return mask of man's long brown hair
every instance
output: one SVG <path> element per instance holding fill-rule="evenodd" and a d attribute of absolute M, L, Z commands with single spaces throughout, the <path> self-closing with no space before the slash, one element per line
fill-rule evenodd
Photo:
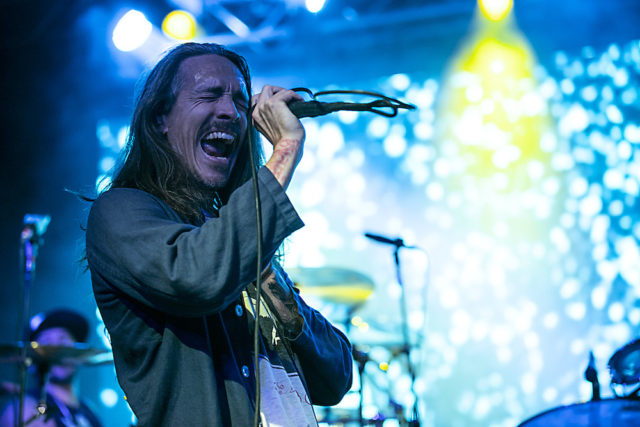
<path fill-rule="evenodd" d="M 251 96 L 251 82 L 249 68 L 244 58 L 220 45 L 211 43 L 184 43 L 170 50 L 149 73 L 137 98 L 131 122 L 126 146 L 110 185 L 111 188 L 122 187 L 139 189 L 155 195 L 164 201 L 187 220 L 192 222 L 201 219 L 203 210 L 208 210 L 214 198 L 214 191 L 198 181 L 171 147 L 161 129 L 161 117 L 169 112 L 175 103 L 179 88 L 176 75 L 183 61 L 190 57 L 212 54 L 223 56 L 231 61 L 242 74 L 249 96 Z M 232 192 L 251 178 L 251 168 L 249 144 L 253 144 L 254 164 L 258 168 L 262 161 L 262 152 L 258 134 L 254 127 L 249 125 L 245 140 L 241 141 L 238 156 L 227 185 L 217 191 L 224 204 Z M 249 111 L 247 121 L 251 123 Z"/>

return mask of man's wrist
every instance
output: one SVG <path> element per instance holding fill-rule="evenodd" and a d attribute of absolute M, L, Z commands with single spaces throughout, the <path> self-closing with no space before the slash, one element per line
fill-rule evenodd
<path fill-rule="evenodd" d="M 267 161 L 266 166 L 272 173 L 284 189 L 286 189 L 290 182 L 294 171 L 301 157 L 301 151 L 300 147 L 301 141 L 293 139 L 283 139 L 274 146 L 274 150 L 269 160 Z"/>

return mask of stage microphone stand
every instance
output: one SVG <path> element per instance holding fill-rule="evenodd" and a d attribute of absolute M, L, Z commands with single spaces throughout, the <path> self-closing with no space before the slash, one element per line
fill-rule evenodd
<path fill-rule="evenodd" d="M 359 426 L 361 427 L 365 426 L 363 414 L 364 404 L 364 387 L 365 369 L 366 363 L 370 360 L 368 354 L 357 349 L 358 348 L 352 347 L 352 355 L 354 360 L 357 364 L 360 384 L 359 395 L 359 404 L 358 408 L 359 416 L 358 418 L 359 422 Z"/>
<path fill-rule="evenodd" d="M 415 390 L 415 383 L 416 377 L 411 358 L 411 346 L 408 327 L 408 318 L 406 302 L 406 292 L 404 284 L 402 280 L 399 255 L 399 249 L 405 245 L 401 242 L 402 246 L 396 245 L 393 256 L 396 270 L 396 278 L 401 290 L 401 312 L 402 322 L 403 344 L 403 349 L 407 357 L 407 366 L 411 381 L 410 389 L 414 397 L 412 420 L 408 423 L 413 426 L 419 427 L 418 410 L 418 397 Z"/>
<path fill-rule="evenodd" d="M 21 248 L 20 252 L 21 264 L 21 268 L 23 272 L 22 287 L 22 310 L 18 324 L 22 327 L 21 333 L 22 343 L 20 350 L 20 374 L 19 401 L 17 417 L 17 423 L 18 427 L 24 427 L 25 423 L 22 415 L 24 408 L 27 369 L 31 362 L 30 358 L 27 357 L 27 351 L 30 344 L 28 318 L 30 309 L 31 291 L 32 285 L 35 279 L 36 261 L 39 247 L 42 242 L 41 236 L 44 234 L 51 219 L 49 215 L 42 215 L 26 214 L 23 221 L 24 227 L 21 233 Z"/>
<path fill-rule="evenodd" d="M 393 245 L 395 248 L 393 254 L 394 262 L 396 273 L 396 279 L 401 289 L 401 324 L 403 339 L 403 351 L 407 357 L 407 367 L 411 381 L 410 389 L 414 399 L 412 418 L 409 422 L 410 426 L 420 427 L 418 413 L 418 397 L 415 388 L 416 375 L 411 360 L 411 346 L 408 327 L 408 318 L 406 302 L 406 291 L 402 279 L 399 252 L 400 248 L 404 247 L 411 249 L 418 249 L 415 247 L 405 245 L 402 239 L 393 239 L 369 233 L 365 233 L 366 237 L 379 242 Z"/>
<path fill-rule="evenodd" d="M 597 370 L 596 371 L 595 358 L 592 350 L 589 355 L 589 362 L 584 374 L 585 379 L 592 384 L 592 397 L 591 401 L 601 401 L 600 388 Z"/>

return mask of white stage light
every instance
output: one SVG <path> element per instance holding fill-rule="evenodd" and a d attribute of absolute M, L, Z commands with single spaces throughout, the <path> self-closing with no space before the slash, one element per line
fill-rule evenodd
<path fill-rule="evenodd" d="M 305 0 L 305 5 L 309 12 L 316 13 L 318 13 L 323 7 L 325 3 L 325 0 Z"/>
<path fill-rule="evenodd" d="M 104 389 L 100 392 L 100 398 L 102 402 L 105 406 L 109 408 L 112 408 L 117 404 L 118 400 L 118 396 L 114 389 L 108 388 Z"/>
<path fill-rule="evenodd" d="M 115 46 L 121 51 L 128 52 L 136 49 L 144 44 L 151 34 L 152 30 L 152 25 L 141 12 L 134 10 L 130 10 L 119 20 L 114 29 L 112 39 Z"/>

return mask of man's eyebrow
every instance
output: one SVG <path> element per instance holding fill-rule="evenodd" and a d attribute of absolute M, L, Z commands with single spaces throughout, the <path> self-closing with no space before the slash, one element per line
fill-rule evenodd
<path fill-rule="evenodd" d="M 224 92 L 225 88 L 217 82 L 208 83 L 199 85 L 195 87 L 196 92 L 201 93 L 212 93 L 216 94 Z M 248 93 L 245 85 L 241 85 L 241 86 L 233 91 L 233 96 L 240 96 L 244 99 L 249 99 Z"/>
<path fill-rule="evenodd" d="M 218 83 L 202 83 L 204 84 L 196 85 L 195 90 L 198 92 L 220 92 L 224 90 L 224 88 Z"/>

